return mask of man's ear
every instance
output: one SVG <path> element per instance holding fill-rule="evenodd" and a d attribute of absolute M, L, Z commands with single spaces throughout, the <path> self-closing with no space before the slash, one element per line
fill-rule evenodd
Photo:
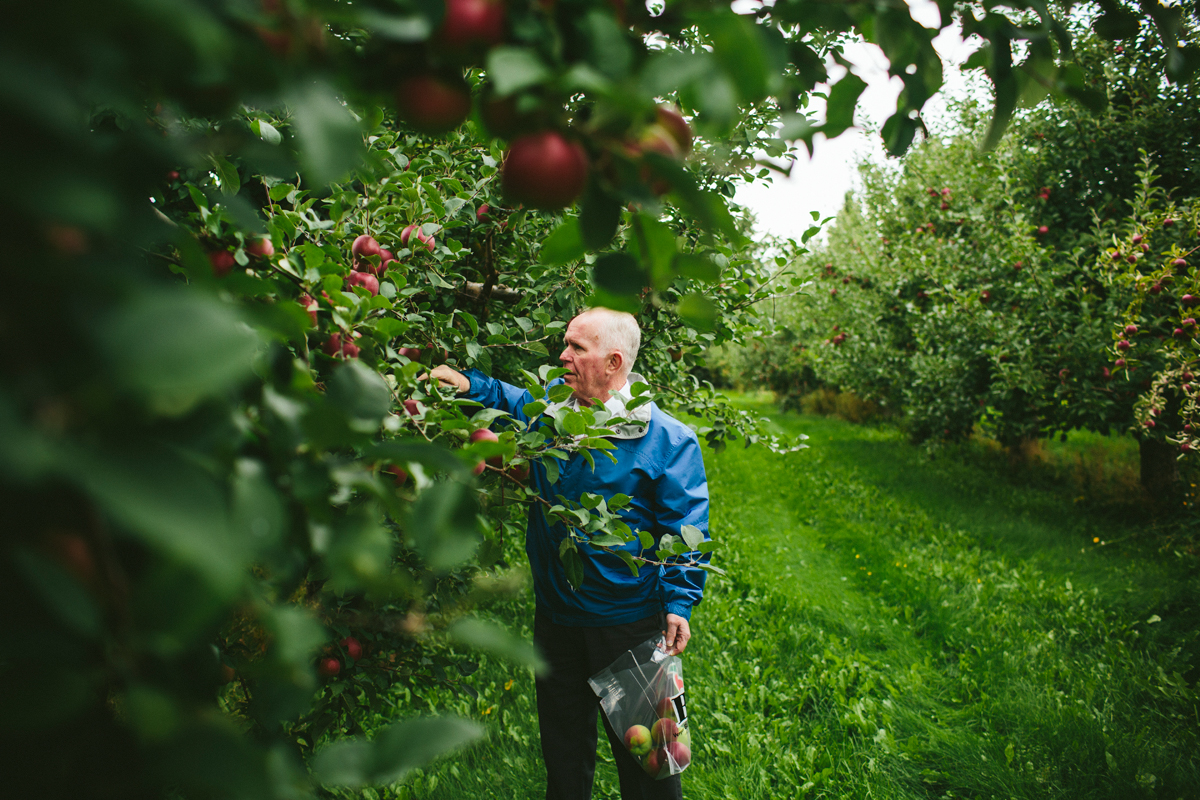
<path fill-rule="evenodd" d="M 615 374 L 619 373 L 623 365 L 624 358 L 620 351 L 615 351 L 610 354 L 607 362 L 608 372 Z"/>

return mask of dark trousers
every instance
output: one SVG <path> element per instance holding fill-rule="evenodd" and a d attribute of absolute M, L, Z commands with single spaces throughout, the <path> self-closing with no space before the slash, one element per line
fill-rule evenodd
<path fill-rule="evenodd" d="M 599 699 L 587 682 L 588 678 L 609 665 L 621 654 L 664 630 L 658 615 L 623 625 L 590 628 L 557 625 L 539 610 L 535 615 L 534 640 L 550 667 L 547 675 L 536 680 L 537 705 L 542 748 L 547 774 L 547 800 L 590 800 L 594 776 L 597 741 L 596 717 L 599 711 Z M 679 774 L 658 781 L 649 777 L 623 744 L 623 733 L 615 732 L 605 717 L 604 724 L 617 767 L 622 800 L 683 800 Z"/>

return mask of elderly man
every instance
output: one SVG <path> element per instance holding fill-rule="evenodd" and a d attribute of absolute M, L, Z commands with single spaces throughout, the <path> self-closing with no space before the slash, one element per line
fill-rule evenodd
<path fill-rule="evenodd" d="M 578 591 L 571 588 L 559 557 L 559 544 L 569 532 L 560 524 L 550 524 L 537 504 L 530 511 L 526 544 L 534 579 L 536 602 L 534 640 L 550 665 L 549 675 L 536 681 L 539 724 L 547 777 L 547 800 L 586 800 L 591 794 L 595 766 L 597 699 L 586 680 L 624 652 L 662 631 L 671 653 L 683 653 L 691 636 L 689 621 L 692 608 L 701 601 L 705 572 L 681 565 L 645 566 L 635 578 L 619 557 L 588 545 L 580 545 L 585 577 Z M 586 406 L 598 402 L 630 421 L 618 426 L 614 439 L 616 462 L 599 455 L 593 470 L 578 453 L 563 464 L 558 482 L 551 484 L 540 464 L 531 471 L 531 487 L 553 503 L 559 494 L 576 502 L 584 491 L 608 497 L 621 493 L 633 498 L 621 514 L 631 529 L 651 532 L 656 540 L 689 524 L 708 534 L 708 492 L 700 447 L 694 432 L 650 403 L 629 411 L 631 370 L 640 345 L 640 329 L 631 315 L 593 307 L 569 322 L 560 361 L 569 372 L 561 380 L 574 390 L 568 402 Z M 430 374 L 467 397 L 527 421 L 522 408 L 534 400 L 529 393 L 473 370 L 462 373 L 441 365 Z M 604 722 L 618 770 L 622 798 L 682 798 L 679 775 L 656 781 L 645 773 L 605 718 Z M 623 548 L 633 555 L 649 556 L 636 539 Z"/>

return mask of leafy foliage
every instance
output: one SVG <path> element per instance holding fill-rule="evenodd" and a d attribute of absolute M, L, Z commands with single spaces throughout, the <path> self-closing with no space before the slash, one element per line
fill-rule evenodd
<path fill-rule="evenodd" d="M 564 452 L 602 447 L 603 428 L 585 415 L 563 417 L 549 434 L 511 427 L 419 380 L 435 361 L 478 366 L 549 392 L 545 364 L 566 316 L 594 301 L 640 311 L 653 390 L 681 410 L 714 412 L 705 439 L 773 441 L 756 419 L 732 409 L 685 371 L 705 346 L 739 341 L 762 323 L 753 308 L 777 274 L 759 264 L 726 197 L 758 167 L 753 155 L 785 156 L 819 129 L 832 136 L 850 124 L 862 84 L 853 74 L 833 83 L 825 121 L 806 115 L 811 92 L 851 31 L 880 42 L 907 88 L 886 135 L 894 153 L 912 141 L 913 115 L 942 81 L 929 32 L 900 10 L 860 2 L 835 9 L 796 0 L 742 16 L 717 3 L 668 4 L 657 11 L 594 0 L 507 4 L 496 29 L 454 35 L 445 3 L 304 0 L 28 4 L 12 10 L 0 38 L 0 123 L 5 131 L 2 260 L 6 282 L 0 321 L 10 345 L 0 357 L 0 492 L 5 510 L 3 679 L 19 691 L 4 699 L 14 793 L 309 797 L 322 784 L 353 786 L 399 779 L 420 762 L 479 735 L 474 724 L 412 715 L 432 688 L 467 692 L 460 679 L 477 665 L 462 653 L 495 652 L 527 667 L 538 662 L 518 636 L 470 619 L 472 610 L 506 588 L 528 496 L 518 475 L 533 461 L 547 469 Z M 531 132 L 550 136 L 581 185 L 551 188 L 526 179 L 524 208 L 502 192 L 504 147 Z M 989 59 L 1001 87 L 1010 40 L 1045 40 L 1053 19 L 1019 29 L 994 11 L 972 29 L 1004 44 Z M 698 544 L 684 531 L 656 547 L 677 557 Z M 616 514 L 580 522 L 585 539 L 619 524 Z M 683 150 L 693 125 L 702 140 L 689 166 Z M 472 431 L 496 424 L 497 441 L 469 441 Z"/>

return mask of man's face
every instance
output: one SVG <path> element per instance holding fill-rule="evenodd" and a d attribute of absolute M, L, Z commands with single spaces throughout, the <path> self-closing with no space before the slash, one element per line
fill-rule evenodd
<path fill-rule="evenodd" d="M 616 373 L 611 367 L 611 352 L 600 350 L 600 319 L 586 313 L 575 318 L 569 323 L 565 337 L 565 347 L 560 356 L 561 364 L 570 371 L 564 378 L 565 383 L 573 388 L 575 398 L 585 402 L 597 397 L 603 402 L 609 400 L 609 388 L 621 388 L 608 385 Z"/>

